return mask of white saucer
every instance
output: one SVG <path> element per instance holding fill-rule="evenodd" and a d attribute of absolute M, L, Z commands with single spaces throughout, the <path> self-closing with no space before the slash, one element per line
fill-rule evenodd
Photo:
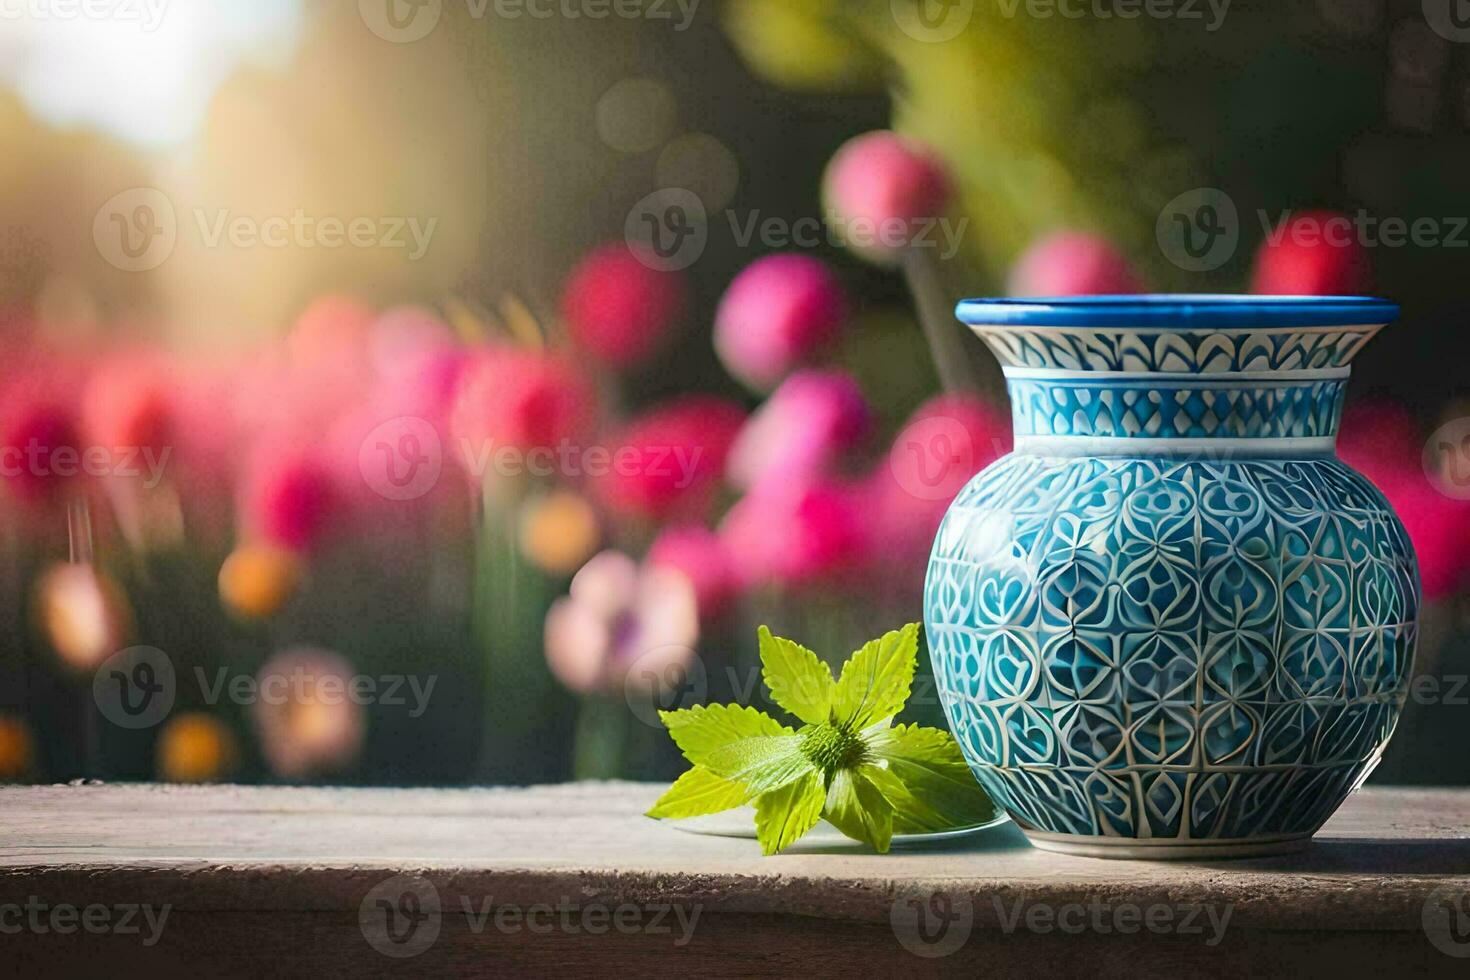
<path fill-rule="evenodd" d="M 667 822 L 674 828 L 690 834 L 756 840 L 757 836 L 754 820 L 755 812 L 753 807 L 746 806 L 719 813 Z M 990 821 L 967 827 L 925 833 L 892 835 L 892 845 L 900 846 L 961 838 L 1010 821 L 1003 811 Z M 821 819 L 801 840 L 829 843 L 859 843 L 847 837 L 826 821 Z"/>

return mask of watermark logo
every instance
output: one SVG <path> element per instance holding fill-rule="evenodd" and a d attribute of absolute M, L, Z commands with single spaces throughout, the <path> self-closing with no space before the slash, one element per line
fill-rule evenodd
<path fill-rule="evenodd" d="M 388 420 L 375 427 L 361 443 L 358 458 L 359 470 L 367 486 L 377 494 L 389 500 L 404 501 L 420 498 L 431 491 L 440 477 L 443 462 L 441 442 L 435 425 L 422 418 L 406 416 Z"/>
<path fill-rule="evenodd" d="M 177 689 L 175 671 L 171 660 L 162 650 L 148 646 L 135 646 L 120 651 L 101 664 L 93 677 L 93 697 L 101 713 L 114 724 L 126 729 L 142 729 L 154 726 L 164 719 L 172 709 Z"/>
<path fill-rule="evenodd" d="M 996 0 L 1001 17 L 1013 19 L 1023 12 L 1028 18 L 1043 20 L 1057 18 L 1069 20 L 1091 19 L 1100 21 L 1149 19 L 1205 22 L 1206 33 L 1213 33 L 1222 27 L 1229 11 L 1232 0 Z"/>
<path fill-rule="evenodd" d="M 157 268 L 172 255 L 177 239 L 177 223 L 174 208 L 169 198 L 159 190 L 149 187 L 139 187 L 125 190 L 115 195 L 102 205 L 94 217 L 93 230 L 94 243 L 103 258 L 118 269 L 128 272 L 142 272 Z"/>
<path fill-rule="evenodd" d="M 1442 38 L 1455 43 L 1470 43 L 1470 0 L 1422 0 L 1423 14 L 1431 29 Z"/>
<path fill-rule="evenodd" d="M 197 665 L 191 673 L 200 701 L 212 707 L 224 701 L 238 706 L 305 704 L 407 707 L 408 717 L 418 719 L 427 711 L 438 675 L 343 675 L 297 665 L 290 670 L 275 670 L 258 677 L 242 673 L 231 674 L 228 667 L 219 667 L 211 675 Z M 160 649 L 137 645 L 120 651 L 102 663 L 93 677 L 93 697 L 101 713 L 111 722 L 127 730 L 154 727 L 170 715 L 181 685 L 172 659 Z"/>
<path fill-rule="evenodd" d="M 664 727 L 659 715 L 660 711 L 674 711 L 705 703 L 709 693 L 708 673 L 702 658 L 690 648 L 675 643 L 653 647 L 641 653 L 629 667 L 624 677 L 624 696 L 629 709 L 638 720 L 649 727 L 660 730 Z"/>
<path fill-rule="evenodd" d="M 625 218 L 624 237 L 634 255 L 645 265 L 659 271 L 676 271 L 688 268 L 701 257 L 708 243 L 708 217 L 702 200 L 690 190 L 677 187 L 659 189 L 639 200 Z"/>
<path fill-rule="evenodd" d="M 1439 492 L 1452 499 L 1470 500 L 1470 416 L 1451 419 L 1432 433 L 1425 444 L 1422 455 L 1422 465 L 1427 478 Z"/>
<path fill-rule="evenodd" d="M 969 24 L 974 14 L 975 0 L 890 0 L 890 11 L 895 22 L 904 33 L 915 40 L 926 43 L 942 43 L 956 38 Z"/>
<path fill-rule="evenodd" d="M 357 215 L 346 219 L 333 215 L 312 215 L 299 207 L 289 214 L 257 216 L 234 213 L 230 208 L 193 207 L 183 231 L 192 231 L 201 247 L 213 250 L 227 245 L 239 249 L 262 248 L 337 249 L 341 248 L 403 250 L 409 262 L 416 262 L 426 254 L 438 224 L 438 217 Z M 131 273 L 151 270 L 160 266 L 172 255 L 181 232 L 174 205 L 167 195 L 154 188 L 131 188 L 111 197 L 95 214 L 93 226 L 94 243 L 104 259 L 117 268 Z"/>
<path fill-rule="evenodd" d="M 1421 922 L 1426 935 L 1437 949 L 1449 956 L 1457 958 L 1470 958 L 1470 887 L 1448 883 L 1435 887 L 1423 906 Z"/>
<path fill-rule="evenodd" d="M 386 41 L 393 43 L 411 43 L 426 37 L 438 23 L 442 13 L 442 0 L 358 0 L 359 13 L 364 23 L 373 34 Z"/>
<path fill-rule="evenodd" d="M 1208 272 L 1219 268 L 1233 257 L 1239 244 L 1241 228 L 1238 211 L 1232 197 L 1217 188 L 1201 187 L 1186 192 L 1172 199 L 1161 211 L 1156 224 L 1156 239 L 1164 256 L 1177 267 L 1189 272 Z"/>
<path fill-rule="evenodd" d="M 1069 935 L 1092 933 L 1100 935 L 1149 933 L 1155 935 L 1200 936 L 1206 946 L 1215 947 L 1224 939 L 1234 909 L 1233 905 L 1155 903 L 1144 905 L 1129 902 L 1113 903 L 1094 898 L 1087 902 L 1053 903 L 1044 901 L 1028 902 L 1023 895 L 1008 906 L 998 895 L 992 899 L 1002 931 L 1008 935 L 1020 930 L 1040 935 L 1058 932 Z"/>
<path fill-rule="evenodd" d="M 398 959 L 410 958 L 425 952 L 437 940 L 442 923 L 439 892 L 432 883 L 424 879 L 408 875 L 399 875 L 388 879 L 373 887 L 364 898 L 359 908 L 359 925 L 365 939 L 376 950 L 386 956 Z"/>
<path fill-rule="evenodd" d="M 973 906 L 969 897 L 940 892 L 901 896 L 890 907 L 890 923 L 895 936 L 904 948 L 920 957 L 934 959 L 949 956 L 964 946 L 970 936 L 974 921 Z"/>

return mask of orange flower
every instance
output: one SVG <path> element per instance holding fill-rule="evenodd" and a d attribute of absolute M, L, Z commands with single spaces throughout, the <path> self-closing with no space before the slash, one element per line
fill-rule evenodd
<path fill-rule="evenodd" d="M 35 756 L 34 740 L 29 727 L 23 719 L 8 715 L 0 715 L 0 781 L 18 781 L 29 775 L 33 767 Z"/>
<path fill-rule="evenodd" d="M 583 565 L 596 549 L 601 538 L 596 512 L 582 495 L 570 490 L 559 490 L 527 502 L 520 513 L 519 543 L 522 554 L 537 567 L 553 575 L 570 575 Z"/>
<path fill-rule="evenodd" d="M 221 600 L 231 613 L 243 619 L 264 619 L 275 615 L 296 593 L 303 575 L 302 561 L 291 551 L 265 544 L 241 544 L 224 562 L 219 573 L 218 583 Z"/>
<path fill-rule="evenodd" d="M 161 733 L 157 747 L 157 769 L 161 779 L 173 782 L 205 782 L 218 780 L 228 775 L 233 768 L 237 754 L 234 735 L 230 729 L 215 717 L 196 712 L 178 715 L 169 721 Z"/>

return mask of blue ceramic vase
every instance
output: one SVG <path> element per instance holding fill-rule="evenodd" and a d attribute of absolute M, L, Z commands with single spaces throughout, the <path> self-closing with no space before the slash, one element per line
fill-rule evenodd
<path fill-rule="evenodd" d="M 950 725 L 978 779 L 1040 848 L 1102 856 L 1161 858 L 1259 855 L 1301 848 L 1374 767 L 1399 717 L 1410 675 L 1420 599 L 1416 562 L 1405 530 L 1378 489 L 1335 456 L 1335 438 L 1351 359 L 1397 313 L 1395 304 L 1364 298 L 1143 296 L 962 302 L 956 312 L 993 350 L 1004 366 L 1013 410 L 1015 450 L 977 475 L 954 500 L 937 535 L 926 577 L 925 618 L 933 665 Z"/>

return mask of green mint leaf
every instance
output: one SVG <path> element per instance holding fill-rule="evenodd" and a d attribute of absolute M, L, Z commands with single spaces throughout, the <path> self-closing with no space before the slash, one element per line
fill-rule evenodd
<path fill-rule="evenodd" d="M 851 657 L 844 666 L 834 694 L 833 719 L 836 724 L 852 729 L 864 729 L 892 718 L 902 709 L 908 698 L 917 663 L 918 623 L 913 623 L 866 644 Z"/>
<path fill-rule="evenodd" d="M 735 705 L 707 705 L 672 711 L 661 711 L 660 716 L 683 755 L 693 764 L 703 764 L 710 753 L 746 738 L 765 736 L 793 735 L 794 731 L 754 708 Z"/>
<path fill-rule="evenodd" d="M 713 772 L 725 779 L 743 783 L 748 798 L 780 788 L 817 770 L 801 751 L 801 738 L 793 734 L 785 736 L 758 736 L 745 738 L 710 752 L 704 756 L 703 764 Z"/>
<path fill-rule="evenodd" d="M 867 773 L 894 808 L 894 830 L 903 833 L 932 832 L 971 826 L 989 821 L 997 815 L 997 807 L 976 780 L 958 745 L 950 734 L 939 729 L 902 725 L 874 733 L 867 741 L 866 752 L 871 764 L 863 768 L 882 770 L 882 775 Z"/>
<path fill-rule="evenodd" d="M 893 809 L 881 792 L 861 771 L 864 766 L 857 769 L 841 769 L 835 775 L 827 791 L 822 815 L 842 833 L 852 839 L 867 843 L 880 853 L 886 853 L 889 849 L 893 828 Z"/>
<path fill-rule="evenodd" d="M 766 626 L 760 626 L 758 633 L 763 678 L 775 703 L 807 724 L 823 724 L 828 723 L 836 685 L 830 669 L 815 653 L 791 640 L 774 636 Z"/>
<path fill-rule="evenodd" d="M 763 854 L 767 856 L 780 852 L 809 831 L 821 817 L 825 798 L 819 772 L 810 771 L 798 779 L 776 789 L 764 793 L 756 799 L 756 827 Z"/>
<path fill-rule="evenodd" d="M 747 800 L 747 792 L 742 784 L 724 779 L 702 766 L 695 766 L 681 775 L 669 789 L 655 803 L 646 815 L 655 818 L 684 818 L 720 812 L 739 806 Z"/>

